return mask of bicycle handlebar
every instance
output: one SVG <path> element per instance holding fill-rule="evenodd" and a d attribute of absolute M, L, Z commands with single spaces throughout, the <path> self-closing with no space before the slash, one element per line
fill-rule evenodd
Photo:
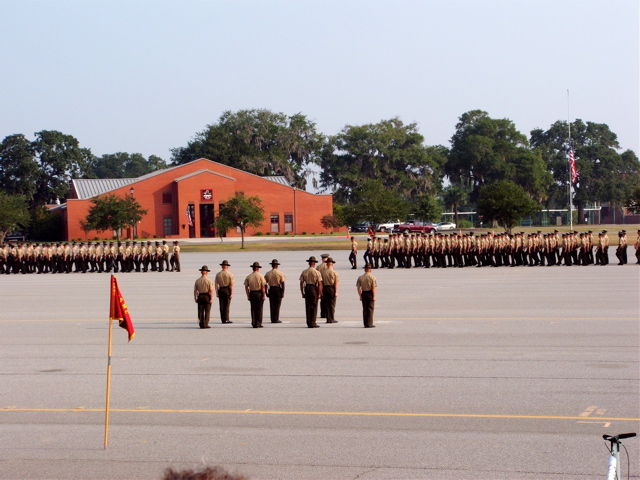
<path fill-rule="evenodd" d="M 619 434 L 615 436 L 603 435 L 603 439 L 606 441 L 618 442 L 616 441 L 627 438 L 635 437 L 637 433 L 625 433 L 623 434 Z"/>

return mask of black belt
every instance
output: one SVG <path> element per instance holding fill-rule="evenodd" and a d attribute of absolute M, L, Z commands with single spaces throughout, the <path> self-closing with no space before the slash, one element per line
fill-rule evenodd
<path fill-rule="evenodd" d="M 231 287 L 227 286 L 219 286 L 218 289 L 228 289 Z"/>
<path fill-rule="evenodd" d="M 206 292 L 208 293 L 199 293 L 199 295 L 203 295 L 210 296 L 210 293 Z"/>
<path fill-rule="evenodd" d="M 262 292 L 262 290 L 251 290 L 250 293 L 257 293 Z"/>

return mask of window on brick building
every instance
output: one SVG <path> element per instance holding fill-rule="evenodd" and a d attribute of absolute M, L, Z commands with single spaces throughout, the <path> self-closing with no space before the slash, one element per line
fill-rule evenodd
<path fill-rule="evenodd" d="M 279 232 L 279 215 L 277 214 L 271 214 L 270 218 L 271 228 L 271 232 Z"/>
<path fill-rule="evenodd" d="M 173 234 L 173 218 L 169 216 L 168 217 L 164 217 L 163 221 L 164 231 L 164 236 L 168 236 Z"/>
<path fill-rule="evenodd" d="M 293 230 L 293 214 L 289 213 L 285 213 L 284 216 L 284 231 L 287 232 L 292 232 Z"/>

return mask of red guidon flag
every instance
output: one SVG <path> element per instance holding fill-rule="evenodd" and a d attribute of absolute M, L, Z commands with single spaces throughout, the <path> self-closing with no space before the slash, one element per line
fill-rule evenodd
<path fill-rule="evenodd" d="M 135 335 L 135 331 L 125 302 L 117 283 L 116 277 L 112 274 L 111 279 L 110 313 L 110 320 L 119 320 L 119 326 L 125 329 L 128 333 L 128 340 L 130 341 Z"/>

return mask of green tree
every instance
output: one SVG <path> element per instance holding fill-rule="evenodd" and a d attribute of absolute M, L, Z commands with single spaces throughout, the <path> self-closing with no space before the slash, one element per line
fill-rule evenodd
<path fill-rule="evenodd" d="M 381 180 L 368 179 L 356 187 L 353 192 L 351 217 L 352 221 L 356 221 L 365 220 L 376 225 L 393 218 L 400 218 L 406 216 L 408 209 L 408 203 L 394 192 L 386 188 Z"/>
<path fill-rule="evenodd" d="M 96 230 L 100 232 L 112 230 L 116 232 L 116 236 L 119 241 L 120 238 L 120 231 L 127 227 L 133 227 L 147 214 L 147 210 L 142 209 L 140 205 L 132 195 L 128 194 L 123 197 L 120 197 L 113 194 L 108 194 L 103 196 L 93 198 L 89 212 L 83 223 L 83 229 L 90 230 Z"/>
<path fill-rule="evenodd" d="M 315 124 L 300 113 L 290 116 L 261 109 L 235 111 L 227 111 L 223 113 L 216 124 L 210 125 L 203 131 L 196 134 L 195 138 L 185 147 L 172 149 L 172 163 L 176 165 L 186 163 L 202 157 L 261 176 L 282 175 L 294 186 L 304 189 L 309 171 L 307 167 L 314 162 L 318 151 L 322 144 L 322 135 L 317 132 Z"/>
<path fill-rule="evenodd" d="M 168 166 L 167 162 L 162 158 L 158 156 L 154 155 L 150 155 L 146 161 L 146 168 L 148 171 L 144 174 L 160 170 L 166 169 Z"/>
<path fill-rule="evenodd" d="M 569 167 L 568 158 L 569 152 L 573 147 L 578 176 L 578 181 L 573 186 L 573 200 L 578 212 L 578 223 L 584 223 L 584 209 L 589 201 L 609 202 L 614 206 L 622 206 L 633 190 L 640 182 L 640 163 L 635 153 L 630 150 L 618 154 L 619 146 L 616 134 L 611 131 L 607 125 L 587 122 L 578 119 L 570 125 L 572 145 L 569 145 L 567 121 L 556 121 L 548 130 L 536 129 L 531 132 L 531 145 L 540 152 L 553 176 L 555 183 L 552 193 L 555 202 L 560 206 L 567 206 L 569 202 Z"/>
<path fill-rule="evenodd" d="M 65 201 L 70 189 L 70 183 L 73 178 L 82 178 L 87 176 L 88 166 L 92 156 L 90 149 L 80 148 L 78 140 L 72 136 L 56 131 L 48 131 L 44 130 L 36 133 L 36 139 L 32 144 L 40 171 L 35 184 L 35 190 L 32 201 L 32 207 L 39 207 L 58 199 Z"/>
<path fill-rule="evenodd" d="M 519 132 L 512 121 L 507 119 L 493 119 L 485 112 L 478 109 L 463 114 L 460 118 L 451 141 L 452 145 L 447 163 L 444 169 L 452 184 L 461 184 L 469 187 L 471 200 L 477 200 L 480 189 L 483 185 L 504 179 L 510 180 L 522 186 L 531 197 L 543 201 L 546 197 L 548 187 L 552 184 L 553 180 L 541 155 L 530 150 L 526 136 Z"/>
<path fill-rule="evenodd" d="M 44 130 L 36 133 L 36 139 L 30 143 L 22 134 L 7 136 L 0 147 L 0 186 L 8 193 L 25 195 L 32 210 L 41 207 L 58 199 L 65 200 L 69 192 L 71 179 L 89 176 L 88 166 L 92 157 L 90 150 L 81 148 L 77 140 L 73 137 L 60 132 Z"/>
<path fill-rule="evenodd" d="M 63 230 L 62 217 L 60 214 L 54 213 L 45 207 L 40 207 L 35 209 L 30 210 L 31 219 L 28 230 L 29 234 L 29 238 L 39 241 L 46 241 L 61 240 L 63 237 Z"/>
<path fill-rule="evenodd" d="M 450 207 L 454 213 L 454 221 L 456 225 L 459 225 L 458 210 L 459 207 L 466 204 L 469 200 L 469 191 L 464 184 L 460 183 L 458 184 L 451 184 L 443 190 L 442 197 L 443 202 L 446 207 Z M 436 218 L 435 216 L 430 218 Z"/>
<path fill-rule="evenodd" d="M 32 200 L 36 187 L 36 182 L 40 173 L 39 167 L 35 159 L 35 153 L 31 143 L 23 134 L 9 135 L 4 139 L 0 145 L 0 189 L 4 192 L 11 195 L 24 195 L 28 202 Z"/>
<path fill-rule="evenodd" d="M 414 218 L 427 221 L 431 221 L 440 218 L 442 214 L 442 208 L 435 196 L 427 193 L 422 193 L 411 198 L 410 203 L 411 214 L 412 214 Z"/>
<path fill-rule="evenodd" d="M 217 234 L 221 238 L 225 235 L 227 231 L 233 228 L 239 228 L 241 233 L 241 248 L 244 249 L 244 238 L 247 227 L 259 227 L 264 221 L 264 210 L 262 207 L 260 198 L 256 196 L 252 197 L 247 197 L 242 193 L 236 193 L 233 197 L 229 198 L 224 204 L 220 206 L 219 215 L 214 224 Z"/>
<path fill-rule="evenodd" d="M 320 219 L 322 226 L 330 232 L 328 233 L 333 233 L 334 228 L 340 227 L 346 225 L 342 222 L 341 218 L 333 214 L 329 214 L 324 216 Z"/>
<path fill-rule="evenodd" d="M 348 225 L 354 221 L 358 220 L 352 220 L 350 215 L 351 213 L 348 205 L 344 205 L 333 202 L 333 216 L 339 219 L 340 225 L 343 226 Z"/>
<path fill-rule="evenodd" d="M 478 214 L 488 221 L 495 221 L 510 234 L 512 230 L 524 216 L 532 214 L 541 209 L 540 205 L 530 199 L 524 189 L 520 186 L 509 180 L 502 180 L 486 185 L 480 188 L 477 210 Z"/>
<path fill-rule="evenodd" d="M 337 202 L 344 203 L 352 203 L 359 187 L 369 180 L 381 181 L 384 188 L 406 198 L 419 193 L 437 191 L 441 188 L 440 173 L 441 166 L 447 156 L 443 154 L 444 147 L 427 148 L 423 144 L 424 138 L 418 131 L 416 123 L 405 125 L 398 117 L 378 123 L 359 126 L 346 126 L 338 135 L 331 137 L 325 142 L 320 156 L 321 162 L 320 187 L 324 190 L 332 191 Z"/>
<path fill-rule="evenodd" d="M 4 241 L 5 236 L 12 231 L 19 229 L 23 229 L 28 226 L 30 219 L 27 200 L 24 195 L 10 195 L 4 192 L 0 192 L 0 244 Z"/>
<path fill-rule="evenodd" d="M 631 211 L 636 214 L 640 214 L 640 184 L 632 191 L 630 195 L 627 199 L 625 205 Z"/>
<path fill-rule="evenodd" d="M 90 172 L 92 176 L 102 179 L 113 178 L 136 178 L 155 171 L 167 168 L 166 162 L 159 157 L 152 155 L 147 159 L 140 153 L 131 154 L 122 152 L 112 154 L 106 154 L 99 157 L 93 157 L 90 163 Z"/>

